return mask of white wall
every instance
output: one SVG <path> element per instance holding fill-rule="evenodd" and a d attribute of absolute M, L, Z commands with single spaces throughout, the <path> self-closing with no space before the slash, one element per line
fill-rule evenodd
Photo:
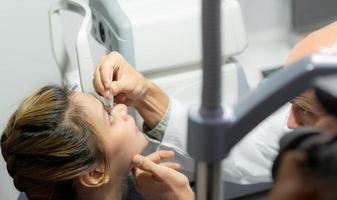
<path fill-rule="evenodd" d="M 238 0 L 241 6 L 248 35 L 248 48 L 240 55 L 236 57 L 244 67 L 249 83 L 252 87 L 256 87 L 262 78 L 261 70 L 268 69 L 279 66 L 285 63 L 288 55 L 294 44 L 294 38 L 296 38 L 294 34 L 291 30 L 291 0 Z"/>
<path fill-rule="evenodd" d="M 245 20 L 247 29 L 250 33 L 266 31 L 270 31 L 270 29 L 286 29 L 290 27 L 290 0 L 238 0 L 241 6 L 243 12 L 243 16 Z"/>

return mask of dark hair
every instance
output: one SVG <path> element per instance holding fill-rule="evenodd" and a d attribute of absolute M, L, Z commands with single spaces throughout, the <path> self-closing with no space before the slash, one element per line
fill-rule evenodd
<path fill-rule="evenodd" d="M 100 138 L 92 125 L 86 120 L 87 118 L 79 105 L 76 105 L 68 98 L 74 93 L 68 89 L 55 86 L 47 86 L 38 90 L 24 100 L 15 112 L 11 117 L 1 137 L 1 148 L 2 154 L 7 164 L 7 168 L 8 172 L 13 179 L 15 187 L 20 191 L 24 191 L 29 199 L 73 199 L 76 194 L 73 186 L 76 180 L 83 172 L 93 169 L 98 164 L 103 163 L 106 167 L 107 158 Z"/>

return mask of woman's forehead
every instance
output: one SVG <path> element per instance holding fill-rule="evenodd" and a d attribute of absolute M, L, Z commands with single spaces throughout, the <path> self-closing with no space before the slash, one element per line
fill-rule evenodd
<path fill-rule="evenodd" d="M 76 93 L 75 91 L 71 97 L 75 100 L 77 101 L 86 100 L 84 101 L 88 100 L 92 100 L 96 99 L 92 94 L 80 92 L 76 91 Z"/>
<path fill-rule="evenodd" d="M 72 96 L 70 97 L 72 101 L 79 104 L 83 106 L 94 105 L 96 106 L 101 104 L 99 99 L 98 99 L 93 95 L 89 93 L 78 92 L 74 92 Z"/>

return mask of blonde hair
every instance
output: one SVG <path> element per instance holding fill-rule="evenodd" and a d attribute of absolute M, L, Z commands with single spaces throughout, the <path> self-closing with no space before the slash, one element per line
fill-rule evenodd
<path fill-rule="evenodd" d="M 74 199 L 75 195 L 75 191 L 73 185 L 75 181 L 83 172 L 93 169 L 99 163 L 107 164 L 107 157 L 102 144 L 102 141 L 91 124 L 86 120 L 87 118 L 79 105 L 75 105 L 69 98 L 73 93 L 66 88 L 62 88 L 57 86 L 47 86 L 38 90 L 24 100 L 15 112 L 11 117 L 1 137 L 1 146 L 2 154 L 6 162 L 8 172 L 13 179 L 15 187 L 20 191 L 24 191 L 29 199 Z"/>

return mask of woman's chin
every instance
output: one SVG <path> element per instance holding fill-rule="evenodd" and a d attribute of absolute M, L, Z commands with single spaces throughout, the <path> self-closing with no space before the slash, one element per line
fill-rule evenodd
<path fill-rule="evenodd" d="M 138 133 L 140 137 L 137 141 L 138 144 L 136 145 L 139 147 L 139 151 L 138 154 L 143 154 L 144 151 L 147 146 L 148 146 L 149 142 L 145 137 L 143 133 L 139 131 L 139 133 Z"/>

